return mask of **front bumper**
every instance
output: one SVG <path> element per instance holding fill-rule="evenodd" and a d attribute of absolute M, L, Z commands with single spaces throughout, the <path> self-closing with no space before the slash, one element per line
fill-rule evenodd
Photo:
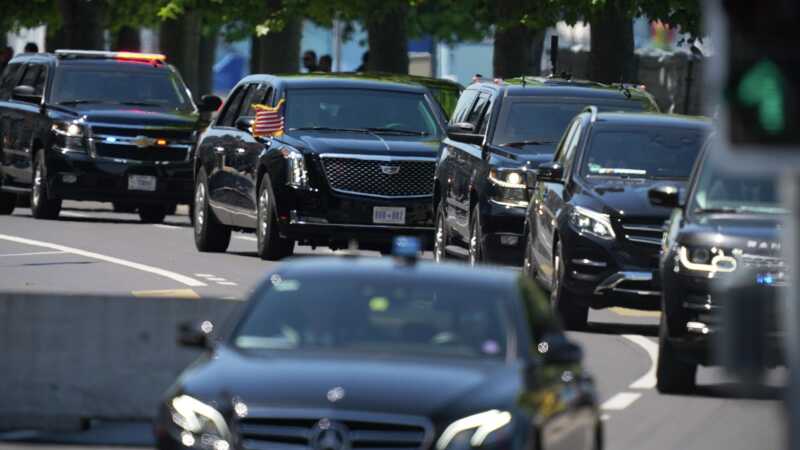
<path fill-rule="evenodd" d="M 481 223 L 483 234 L 483 243 L 484 255 L 487 262 L 502 265 L 521 266 L 523 261 L 525 246 L 524 225 L 527 208 L 501 205 L 490 200 L 484 209 L 481 219 Z"/>
<path fill-rule="evenodd" d="M 565 224 L 559 235 L 561 239 L 566 280 L 564 287 L 579 301 L 586 302 L 589 307 L 598 308 L 618 306 L 647 310 L 658 310 L 660 306 L 661 286 L 658 265 L 659 247 L 654 245 L 634 243 L 618 237 L 613 240 L 606 240 L 579 233 L 569 225 Z"/>
<path fill-rule="evenodd" d="M 276 194 L 285 198 L 278 200 L 278 225 L 281 234 L 302 244 L 347 248 L 354 240 L 360 248 L 371 250 L 387 250 L 395 236 L 415 236 L 421 239 L 425 249 L 431 249 L 434 225 L 432 197 L 394 199 L 334 193 L 317 189 L 300 190 L 287 187 L 282 194 Z M 405 223 L 399 224 L 375 223 L 373 215 L 375 207 L 405 208 Z"/>
<path fill-rule="evenodd" d="M 155 162 L 121 161 L 110 159 L 96 159 L 83 152 L 62 151 L 54 149 L 48 153 L 46 165 L 48 193 L 52 198 L 88 201 L 120 201 L 151 204 L 191 203 L 193 191 L 192 161 L 168 162 Z M 154 191 L 128 190 L 128 179 L 129 175 L 140 175 L 155 176 L 156 186 Z"/>

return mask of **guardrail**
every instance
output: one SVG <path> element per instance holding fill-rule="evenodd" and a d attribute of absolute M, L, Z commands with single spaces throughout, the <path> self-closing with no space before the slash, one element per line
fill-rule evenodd
<path fill-rule="evenodd" d="M 120 420 L 148 420 L 153 418 L 161 395 L 175 380 L 177 376 L 200 352 L 177 346 L 177 324 L 186 321 L 211 320 L 216 324 L 223 323 L 242 302 L 230 300 L 104 297 L 15 294 L 0 294 L 0 430 L 19 429 L 76 429 L 91 419 Z"/>

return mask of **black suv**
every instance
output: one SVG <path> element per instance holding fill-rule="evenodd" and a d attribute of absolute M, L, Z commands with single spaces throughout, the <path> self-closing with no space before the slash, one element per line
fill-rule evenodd
<path fill-rule="evenodd" d="M 524 246 L 523 225 L 528 200 L 525 183 L 526 172 L 551 159 L 557 143 L 570 121 L 588 105 L 593 104 L 604 110 L 635 111 L 657 111 L 657 107 L 651 96 L 638 89 L 622 86 L 616 87 L 590 82 L 526 77 L 502 82 L 477 82 L 463 91 L 450 121 L 447 138 L 437 165 L 434 199 L 437 217 L 434 256 L 438 262 L 450 255 L 468 259 L 473 265 L 480 261 L 521 266 Z"/>
<path fill-rule="evenodd" d="M 292 254 L 295 243 L 343 249 L 356 240 L 360 248 L 390 252 L 393 237 L 399 234 L 419 236 L 429 241 L 433 228 L 433 212 L 431 206 L 435 160 L 445 133 L 443 112 L 426 88 L 418 84 L 329 75 L 304 75 L 282 76 L 257 75 L 244 78 L 233 90 L 215 123 L 201 136 L 195 161 L 195 242 L 199 251 L 226 251 L 232 229 L 256 230 L 258 253 L 262 258 L 276 260 Z M 256 139 L 251 132 L 255 104 L 277 105 L 282 99 L 286 131 L 281 137 Z"/>
<path fill-rule="evenodd" d="M 163 55 L 135 53 L 59 50 L 54 54 L 23 54 L 10 61 L 0 80 L 0 140 L 2 147 L 0 162 L 0 214 L 12 214 L 17 195 L 30 195 L 33 217 L 51 219 L 58 217 L 63 199 L 76 200 L 122 202 L 138 206 L 141 219 L 146 222 L 161 222 L 170 206 L 179 203 L 190 203 L 192 194 L 192 154 L 197 132 L 203 125 L 198 109 L 177 71 L 165 63 Z M 206 95 L 200 109 L 214 112 L 222 102 L 216 97 Z"/>
<path fill-rule="evenodd" d="M 657 185 L 683 185 L 688 179 L 693 165 L 710 129 L 710 123 L 703 118 L 643 113 L 599 113 L 595 107 L 589 107 L 587 111 L 577 116 L 568 127 L 551 162 L 541 164 L 531 185 L 531 203 L 527 211 L 524 270 L 550 290 L 552 307 L 560 313 L 567 328 L 580 329 L 586 325 L 589 307 L 625 306 L 640 309 L 659 309 L 660 288 L 657 277 L 659 252 L 665 221 L 669 218 L 670 209 L 651 205 L 648 200 L 648 189 Z"/>
<path fill-rule="evenodd" d="M 766 293 L 766 298 L 777 298 L 775 290 L 786 286 L 788 270 L 781 255 L 781 227 L 787 212 L 781 208 L 775 179 L 761 175 L 747 175 L 723 171 L 714 159 L 715 149 L 713 141 L 698 160 L 688 188 L 684 190 L 677 186 L 662 186 L 650 190 L 650 201 L 661 207 L 674 207 L 662 247 L 660 272 L 664 285 L 671 288 L 663 290 L 659 340 L 659 356 L 657 364 L 657 389 L 663 393 L 686 392 L 695 386 L 696 366 L 714 364 L 711 355 L 712 337 L 719 331 L 720 321 L 726 298 L 718 298 L 715 283 L 723 283 L 742 273 L 753 276 L 749 283 L 774 292 Z M 769 358 L 776 364 L 780 349 L 778 334 L 773 334 Z M 779 330 L 773 312 L 769 331 Z"/>

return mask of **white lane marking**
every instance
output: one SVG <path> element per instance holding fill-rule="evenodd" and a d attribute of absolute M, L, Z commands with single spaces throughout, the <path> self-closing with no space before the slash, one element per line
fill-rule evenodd
<path fill-rule="evenodd" d="M 220 281 L 222 282 L 217 282 L 217 284 L 227 286 L 236 286 L 237 284 L 238 283 L 227 281 Z"/>
<path fill-rule="evenodd" d="M 176 226 L 172 225 L 164 224 L 155 224 L 154 226 L 159 228 L 168 229 L 182 229 L 183 227 Z"/>
<path fill-rule="evenodd" d="M 194 275 L 197 277 L 206 278 L 210 278 L 215 277 L 213 276 L 215 275 L 211 274 L 195 273 Z"/>
<path fill-rule="evenodd" d="M 249 236 L 235 236 L 236 239 L 238 239 L 250 241 L 257 241 L 257 238 Z"/>
<path fill-rule="evenodd" d="M 161 276 L 191 287 L 202 287 L 207 286 L 205 283 L 190 277 L 163 269 L 118 258 L 75 248 L 52 243 L 40 241 L 8 235 L 0 234 L 0 240 L 4 240 L 17 243 L 47 248 L 103 261 L 141 271 Z"/>
<path fill-rule="evenodd" d="M 602 421 L 606 421 L 610 419 L 610 415 L 608 414 L 602 414 L 600 418 L 601 418 Z"/>
<path fill-rule="evenodd" d="M 609 399 L 602 404 L 601 407 L 602 410 L 609 410 L 616 411 L 625 409 L 628 407 L 641 397 L 642 393 L 620 392 Z"/>
<path fill-rule="evenodd" d="M 90 215 L 69 211 L 62 211 L 61 210 L 60 215 L 68 217 L 83 218 L 87 218 L 91 217 Z"/>
<path fill-rule="evenodd" d="M 42 252 L 32 252 L 24 253 L 4 254 L 0 254 L 0 257 L 8 257 L 29 256 L 45 255 L 62 254 L 66 252 L 61 251 L 44 251 Z"/>
<path fill-rule="evenodd" d="M 650 358 L 650 368 L 645 374 L 631 384 L 630 384 L 629 388 L 634 389 L 653 389 L 656 385 L 656 367 L 659 349 L 658 344 L 643 336 L 639 335 L 622 335 L 622 337 L 632 342 L 645 350 Z"/>
<path fill-rule="evenodd" d="M 227 281 L 227 279 L 222 277 L 218 277 L 214 276 L 215 277 L 207 277 L 206 279 L 210 281 L 218 282 Z"/>

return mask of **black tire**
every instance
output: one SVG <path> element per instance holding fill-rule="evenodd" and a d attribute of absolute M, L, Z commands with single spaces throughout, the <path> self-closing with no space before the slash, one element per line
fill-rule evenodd
<path fill-rule="evenodd" d="M 17 201 L 17 195 L 12 193 L 0 192 L 0 215 L 8 215 L 12 214 L 15 208 Z"/>
<path fill-rule="evenodd" d="M 22 208 L 30 208 L 31 204 L 30 203 L 30 195 L 28 194 L 18 194 L 16 200 L 16 206 Z"/>
<path fill-rule="evenodd" d="M 561 317 L 562 323 L 566 329 L 573 330 L 582 330 L 586 328 L 588 320 L 588 313 L 589 309 L 588 305 L 569 293 L 565 286 L 565 269 L 562 263 L 563 259 L 563 249 L 560 241 L 557 241 L 555 248 L 553 260 L 553 276 L 551 294 L 551 305 L 554 311 Z"/>
<path fill-rule="evenodd" d="M 137 211 L 137 207 L 135 204 L 127 202 L 112 202 L 112 208 L 115 213 L 134 213 Z"/>
<path fill-rule="evenodd" d="M 257 239 L 257 252 L 260 257 L 265 260 L 276 261 L 292 255 L 294 248 L 294 241 L 284 238 L 280 236 L 277 224 L 277 216 L 274 193 L 269 176 L 265 174 L 262 179 L 259 189 L 258 202 L 257 227 L 256 231 Z"/>
<path fill-rule="evenodd" d="M 694 390 L 696 385 L 696 378 L 697 364 L 690 363 L 679 359 L 676 350 L 668 338 L 668 333 L 665 315 L 662 311 L 659 329 L 659 350 L 657 362 L 656 374 L 657 382 L 656 386 L 659 392 L 666 394 L 673 394 L 688 393 Z"/>
<path fill-rule="evenodd" d="M 436 225 L 434 237 L 433 256 L 435 262 L 439 263 L 450 259 L 446 251 L 446 248 L 450 241 L 449 234 L 445 221 L 445 212 L 444 199 L 442 199 L 437 206 L 436 213 Z"/>
<path fill-rule="evenodd" d="M 44 151 L 38 151 L 35 158 L 34 168 L 33 183 L 31 195 L 31 209 L 33 217 L 40 219 L 55 219 L 59 216 L 62 204 L 61 199 L 50 199 L 47 187 L 47 175 L 45 163 Z"/>
<path fill-rule="evenodd" d="M 220 222 L 216 217 L 209 205 L 208 196 L 208 187 L 207 176 L 204 169 L 200 169 L 196 178 L 196 183 L 192 210 L 193 218 L 194 239 L 197 250 L 201 252 L 225 252 L 229 245 L 231 237 L 231 229 Z"/>
<path fill-rule="evenodd" d="M 469 255 L 468 260 L 470 265 L 475 266 L 484 262 L 484 255 L 482 225 L 481 227 L 479 209 L 477 205 L 472 208 L 470 223 L 470 238 L 468 246 Z"/>
<path fill-rule="evenodd" d="M 177 204 L 171 204 L 166 207 L 166 211 L 167 215 L 175 215 L 177 211 Z"/>
<path fill-rule="evenodd" d="M 167 215 L 167 207 L 164 205 L 143 205 L 138 208 L 138 212 L 141 220 L 144 223 L 162 223 Z"/>

